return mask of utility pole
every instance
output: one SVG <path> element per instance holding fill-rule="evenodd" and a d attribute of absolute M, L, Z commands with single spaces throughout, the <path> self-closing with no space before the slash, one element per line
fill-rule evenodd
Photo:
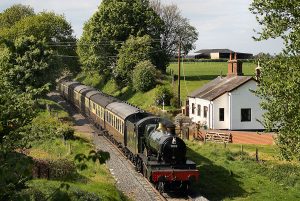
<path fill-rule="evenodd" d="M 179 38 L 178 56 L 178 107 L 182 106 L 180 104 L 180 72 L 181 68 L 180 64 L 181 54 L 181 41 Z"/>

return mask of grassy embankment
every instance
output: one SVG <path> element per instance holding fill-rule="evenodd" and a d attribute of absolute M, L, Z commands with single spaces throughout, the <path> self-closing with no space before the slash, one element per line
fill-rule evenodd
<path fill-rule="evenodd" d="M 80 199 L 91 199 L 95 196 L 101 198 L 101 200 L 128 200 L 116 188 L 114 179 L 110 174 L 105 164 L 94 163 L 94 162 L 89 161 L 85 163 L 88 168 L 83 170 L 77 168 L 74 173 L 67 177 L 63 178 L 49 180 L 43 179 L 34 179 L 29 182 L 30 187 L 37 190 L 45 195 L 51 200 L 64 200 L 66 199 L 77 200 L 78 196 L 83 195 L 86 197 Z M 88 155 L 89 151 L 93 150 L 94 148 L 90 134 L 75 132 L 75 139 L 65 141 L 61 138 L 53 137 L 49 136 L 48 140 L 37 141 L 32 143 L 32 147 L 29 151 L 29 155 L 37 159 L 56 161 L 58 160 L 65 159 L 69 161 L 74 161 L 75 156 L 78 154 L 83 154 Z M 65 111 L 57 104 L 50 101 L 45 101 L 52 107 L 56 108 L 50 112 L 46 111 L 41 111 L 33 124 L 37 127 L 46 129 L 49 132 L 53 131 L 57 127 L 63 127 L 73 123 L 67 120 L 71 119 Z M 66 184 L 70 186 L 68 189 L 60 187 L 62 183 Z M 58 119 L 65 119 L 64 124 Z M 78 162 L 73 162 L 77 165 L 78 165 Z"/>
<path fill-rule="evenodd" d="M 221 74 L 225 76 L 227 72 L 227 62 L 200 62 L 198 63 L 183 63 L 181 69 L 181 100 L 184 101 L 189 93 L 199 88 L 211 80 L 215 78 Z M 125 100 L 144 109 L 148 109 L 149 107 L 154 105 L 155 88 L 145 93 L 137 92 L 132 91 L 129 87 L 126 87 L 121 90 L 117 89 L 116 84 L 111 80 L 106 83 L 104 83 L 101 77 L 96 73 L 92 73 L 89 75 L 82 73 L 76 78 L 81 82 L 87 85 L 95 87 L 107 93 L 118 97 L 123 100 Z M 170 85 L 173 89 L 176 94 L 177 92 L 177 81 L 172 84 L 172 80 L 170 75 L 162 76 L 162 80 L 160 80 L 160 84 L 166 85 Z M 243 63 L 243 71 L 245 75 L 254 75 L 254 70 L 256 66 L 254 63 Z M 171 63 L 167 70 L 169 73 L 171 68 L 176 76 L 178 73 L 178 68 L 176 63 Z"/>

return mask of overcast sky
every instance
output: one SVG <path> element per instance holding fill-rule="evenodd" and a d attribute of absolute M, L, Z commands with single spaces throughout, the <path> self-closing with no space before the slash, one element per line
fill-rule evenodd
<path fill-rule="evenodd" d="M 227 48 L 234 51 L 245 52 L 256 54 L 260 52 L 267 52 L 272 54 L 280 52 L 283 46 L 282 41 L 278 39 L 261 42 L 256 42 L 251 38 L 255 34 L 253 29 L 259 29 L 258 24 L 255 19 L 255 16 L 250 13 L 248 8 L 252 0 L 160 0 L 164 4 L 177 4 L 181 11 L 183 16 L 190 20 L 191 25 L 195 26 L 199 33 L 198 41 L 196 43 L 196 50 L 202 49 L 221 48 Z M 0 12 L 14 4 L 19 3 L 26 5 L 29 5 L 35 9 L 35 12 L 39 12 L 44 10 L 53 11 L 59 14 L 64 14 L 67 20 L 71 23 L 74 30 L 74 34 L 78 37 L 80 37 L 82 33 L 83 24 L 90 18 L 100 4 L 101 0 L 1 0 L 0 5 Z"/>

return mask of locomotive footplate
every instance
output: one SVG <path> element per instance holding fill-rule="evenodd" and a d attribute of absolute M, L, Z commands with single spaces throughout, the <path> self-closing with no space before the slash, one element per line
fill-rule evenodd
<path fill-rule="evenodd" d="M 188 181 L 193 182 L 198 180 L 199 175 L 199 171 L 195 169 L 167 169 L 163 170 L 152 170 L 152 181 L 155 182 L 164 182 L 169 181 L 167 182 L 180 181 Z"/>
<path fill-rule="evenodd" d="M 172 166 L 172 165 L 167 163 L 154 161 L 148 161 L 147 165 L 150 170 L 151 174 L 151 178 L 153 182 L 165 182 L 184 181 L 188 181 L 193 182 L 198 180 L 199 176 L 199 172 L 196 168 L 196 166 L 194 162 L 187 160 L 185 164 L 176 165 Z"/>

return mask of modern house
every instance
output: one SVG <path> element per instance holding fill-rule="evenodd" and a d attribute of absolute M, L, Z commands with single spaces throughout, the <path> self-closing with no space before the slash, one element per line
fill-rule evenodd
<path fill-rule="evenodd" d="M 241 59 L 251 59 L 253 58 L 253 54 L 247 53 L 236 52 L 229 49 L 204 49 L 197 51 L 193 53 L 192 54 L 193 58 L 198 59 L 228 59 L 231 53 L 236 53 L 238 58 Z"/>
<path fill-rule="evenodd" d="M 199 89 L 188 95 L 189 115 L 193 122 L 205 125 L 210 129 L 246 130 L 260 130 L 264 129 L 263 125 L 259 122 L 262 118 L 263 110 L 259 107 L 260 99 L 251 91 L 257 89 L 258 83 L 252 76 L 243 76 L 242 67 L 242 62 L 237 59 L 237 54 L 235 54 L 233 59 L 231 53 L 228 63 L 228 72 L 226 77 L 219 76 Z"/>

